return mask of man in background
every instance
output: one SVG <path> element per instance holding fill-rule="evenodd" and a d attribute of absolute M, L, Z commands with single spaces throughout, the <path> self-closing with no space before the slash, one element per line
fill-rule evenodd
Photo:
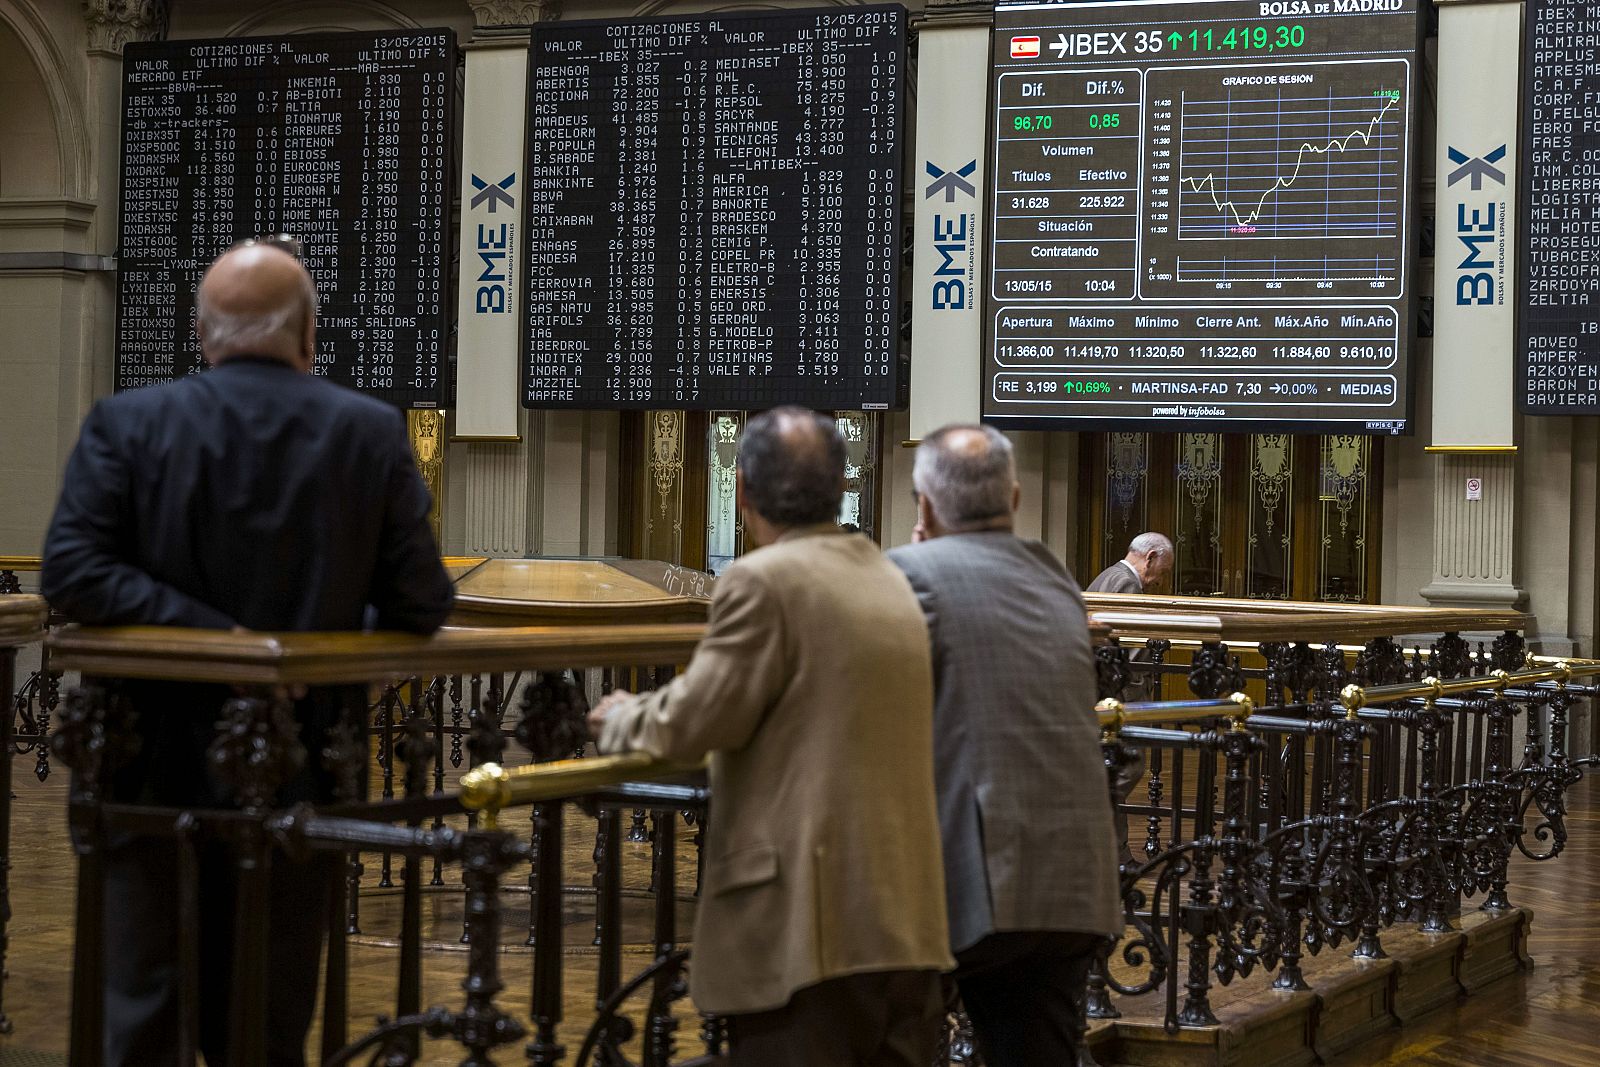
<path fill-rule="evenodd" d="M 1174 558 L 1173 545 L 1167 537 L 1157 532 L 1144 532 L 1133 538 L 1128 547 L 1125 557 L 1103 570 L 1087 587 L 1086 592 L 1123 593 L 1135 594 L 1160 591 L 1171 576 Z"/>
<path fill-rule="evenodd" d="M 992 427 L 947 426 L 922 440 L 913 471 L 921 541 L 890 552 L 918 595 L 930 632 L 935 686 L 934 752 L 952 944 L 958 967 L 955 978 L 985 1063 L 991 1067 L 1062 1067 L 1094 1063 L 1085 1045 L 1087 971 L 1104 939 L 1122 930 L 1110 804 L 1095 708 L 1095 673 L 1082 597 L 1074 579 L 1046 547 L 1012 532 L 1020 494 L 1010 442 Z"/>
<path fill-rule="evenodd" d="M 1139 594 L 1160 591 L 1172 574 L 1174 559 L 1173 545 L 1167 537 L 1157 532 L 1143 532 L 1131 540 L 1125 557 L 1103 570 L 1087 588 L 1088 592 Z M 1138 756 L 1121 767 L 1116 780 L 1117 804 L 1126 803 L 1133 789 L 1144 776 L 1146 765 L 1143 751 L 1139 750 Z M 1115 827 L 1120 845 L 1121 865 L 1129 870 L 1140 864 L 1130 846 L 1128 816 L 1119 806 L 1115 813 Z M 1131 700 L 1153 700 L 1159 698 L 1159 675 L 1153 673 L 1139 681 L 1132 682 L 1122 696 Z M 1147 658 L 1144 649 L 1137 649 L 1129 658 L 1136 663 Z"/>
<path fill-rule="evenodd" d="M 196 296 L 197 330 L 210 371 L 166 385 L 119 394 L 96 404 L 81 428 L 45 545 L 41 588 L 53 608 L 89 625 L 154 624 L 227 630 L 360 630 L 368 620 L 377 628 L 429 633 L 444 621 L 454 597 L 427 519 L 431 501 L 410 454 L 403 416 L 392 407 L 314 376 L 316 293 L 310 276 L 290 251 L 269 243 L 248 242 L 222 255 L 205 274 Z M 113 835 L 105 850 L 105 1062 L 112 1067 L 164 1067 L 178 1062 L 177 853 L 172 838 Z M 139 753 L 112 781 L 111 800 L 179 807 L 232 806 L 225 784 L 209 776 L 208 749 L 230 689 L 220 686 L 132 683 L 125 690 L 138 716 Z M 294 863 L 277 855 L 271 868 L 266 1059 L 275 1067 L 300 1067 L 315 1002 L 328 890 L 328 863 Z M 234 879 L 231 855 L 208 847 L 201 857 L 201 1047 L 209 1064 L 227 1063 Z M 306 765 L 279 793 L 278 804 L 330 799 L 331 779 L 320 758 L 327 729 L 344 716 L 365 717 L 365 691 L 360 686 L 313 690 L 295 703 Z"/>
<path fill-rule="evenodd" d="M 835 526 L 845 483 L 845 445 L 831 419 L 799 408 L 781 408 L 750 420 L 737 453 L 737 498 L 747 538 L 760 548 L 736 560 L 718 580 L 708 629 L 685 673 L 652 694 L 613 694 L 594 708 L 590 722 L 604 752 L 639 750 L 664 759 L 696 760 L 711 752 L 711 813 L 690 988 L 697 1008 L 728 1018 L 733 1067 L 928 1067 L 944 1015 L 939 973 L 950 966 L 933 784 L 932 693 L 927 634 L 913 590 L 870 540 Z"/>

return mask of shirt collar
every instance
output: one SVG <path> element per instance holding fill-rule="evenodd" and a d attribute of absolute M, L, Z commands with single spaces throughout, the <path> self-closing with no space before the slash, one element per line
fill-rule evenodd
<path fill-rule="evenodd" d="M 837 524 L 829 522 L 792 527 L 778 536 L 776 543 L 780 543 L 807 537 L 835 535 L 843 533 Z"/>

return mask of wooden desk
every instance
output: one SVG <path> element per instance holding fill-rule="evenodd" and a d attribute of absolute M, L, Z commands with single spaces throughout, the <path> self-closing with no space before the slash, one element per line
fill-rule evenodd
<path fill-rule="evenodd" d="M 1092 616 L 1110 624 L 1116 636 L 1234 642 L 1325 642 L 1352 643 L 1376 637 L 1447 633 L 1525 631 L 1535 627 L 1535 616 L 1515 611 L 1432 608 L 1404 606 L 1256 600 L 1128 594 L 1085 593 L 1085 602 Z"/>
<path fill-rule="evenodd" d="M 672 623 L 702 623 L 707 619 L 715 578 L 702 572 L 657 561 L 612 559 L 487 559 L 462 569 L 456 580 L 457 600 L 450 624 L 466 627 Z"/>

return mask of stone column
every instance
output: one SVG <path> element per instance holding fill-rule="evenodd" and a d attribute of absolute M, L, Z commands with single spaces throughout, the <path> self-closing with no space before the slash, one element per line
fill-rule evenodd
<path fill-rule="evenodd" d="M 447 478 L 461 500 L 446 513 L 445 545 L 464 554 L 514 557 L 530 555 L 602 555 L 616 552 L 619 440 L 617 414 L 534 410 L 522 413 L 518 439 L 458 441 L 452 444 L 447 459 Z M 469 0 L 477 25 L 467 48 L 505 46 L 508 41 L 526 38 L 533 23 L 562 18 L 561 0 Z"/>
<path fill-rule="evenodd" d="M 1518 421 L 1513 393 L 1517 154 L 1519 67 L 1515 41 L 1521 29 L 1521 5 L 1514 2 L 1465 3 L 1447 0 L 1440 4 L 1436 98 L 1439 103 L 1432 174 L 1438 252 L 1434 264 L 1434 322 L 1431 445 L 1435 466 L 1434 489 L 1433 576 L 1421 595 L 1439 606 L 1521 606 L 1527 597 L 1517 581 Z M 1481 246 L 1485 227 L 1496 227 L 1506 238 L 1481 259 L 1463 259 L 1461 248 Z M 1478 159 L 1477 169 L 1459 166 L 1464 156 Z"/>
<path fill-rule="evenodd" d="M 1526 595 L 1515 581 L 1517 488 L 1515 450 L 1492 451 L 1474 450 L 1436 452 L 1434 507 L 1434 573 L 1431 583 L 1420 592 L 1432 605 L 1444 607 L 1521 607 Z"/>

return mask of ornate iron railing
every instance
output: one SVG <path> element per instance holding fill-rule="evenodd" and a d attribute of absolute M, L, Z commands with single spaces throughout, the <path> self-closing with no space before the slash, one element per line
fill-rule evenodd
<path fill-rule="evenodd" d="M 1507 870 L 1514 851 L 1540 861 L 1558 856 L 1567 843 L 1564 796 L 1594 758 L 1572 759 L 1567 736 L 1571 704 L 1598 694 L 1599 662 L 1533 662 L 1514 633 L 1475 653 L 1455 633 L 1408 652 L 1388 638 L 1374 638 L 1358 650 L 1285 641 L 1258 645 L 1267 667 L 1248 673 L 1221 643 L 1201 642 L 1187 667 L 1190 688 L 1203 694 L 1263 677 L 1271 702 L 1241 725 L 1185 731 L 1136 727 L 1108 733 L 1103 743 L 1114 789 L 1119 771 L 1142 758 L 1148 767 L 1143 801 L 1129 796 L 1121 808 L 1146 825 L 1130 833 L 1145 859 L 1122 874 L 1128 934 L 1098 967 L 1092 979 L 1091 1011 L 1097 1018 L 1120 1015 L 1112 997 L 1162 992 L 1166 1028 L 1215 1025 L 1210 990 L 1263 969 L 1281 989 L 1306 989 L 1302 959 L 1350 942 L 1354 956 L 1382 957 L 1382 931 L 1400 921 L 1430 932 L 1448 931 L 1465 898 L 1480 897 L 1485 911 L 1508 911 Z M 1155 639 L 1136 664 L 1123 646 L 1101 650 L 1102 688 L 1128 686 L 1140 670 L 1171 671 L 1168 639 Z M 1157 710 L 1161 705 L 1122 704 L 1112 697 L 1101 704 L 1104 711 Z M 1525 734 L 1520 760 L 1512 750 L 1515 727 Z"/>
<path fill-rule="evenodd" d="M 727 1044 L 720 1022 L 696 1016 L 685 1001 L 691 955 L 678 924 L 678 871 L 698 862 L 706 796 L 694 780 L 647 781 L 672 769 L 633 757 L 575 760 L 588 698 L 610 686 L 657 684 L 690 655 L 698 626 L 536 628 L 409 639 L 383 635 L 239 635 L 150 630 L 64 632 L 55 640 L 56 665 L 88 675 L 57 720 L 56 753 L 73 768 L 72 815 L 81 863 L 74 1015 L 75 1064 L 96 1064 L 99 1005 L 97 844 L 113 826 L 171 835 L 187 851 L 211 835 L 231 839 L 244 872 L 272 850 L 346 855 L 348 874 L 331 905 L 322 1051 L 324 1062 L 413 1062 L 424 1039 L 454 1041 L 475 1064 L 518 1042 L 530 1063 L 682 1065 L 715 1061 Z M 1135 821 L 1132 844 L 1144 859 L 1122 873 L 1126 931 L 1091 978 L 1091 1012 L 1114 1017 L 1135 998 L 1158 997 L 1169 1029 L 1213 1024 L 1212 991 L 1263 972 L 1280 988 L 1305 988 L 1304 958 L 1347 946 L 1358 955 L 1382 955 L 1384 932 L 1399 922 L 1446 929 L 1467 899 L 1508 909 L 1507 868 L 1512 852 L 1551 860 L 1566 846 L 1564 795 L 1591 761 L 1570 756 L 1571 705 L 1596 695 L 1600 662 L 1530 663 L 1514 633 L 1475 651 L 1452 631 L 1406 647 L 1381 636 L 1352 647 L 1294 636 L 1226 645 L 1208 622 L 1170 623 L 1165 636 L 1140 635 L 1159 624 L 1122 619 L 1100 655 L 1102 743 L 1110 782 L 1139 755 L 1149 769 L 1122 807 Z M 212 754 L 242 799 L 238 811 L 159 811 L 107 803 L 103 785 L 126 752 L 130 709 L 118 696 L 117 677 L 227 680 L 243 688 L 228 705 Z M 347 944 L 359 929 L 361 892 L 400 892 L 395 1010 L 356 1037 L 350 1036 Z M 423 1006 L 423 891 L 462 892 L 468 969 L 459 1006 Z M 286 686 L 376 680 L 369 720 L 346 723 L 322 753 L 300 753 L 285 711 Z M 594 1015 L 578 1041 L 563 1019 L 562 901 L 576 893 L 594 901 Z M 651 842 L 650 962 L 634 976 L 624 974 L 622 842 Z M 504 1007 L 499 940 L 513 879 L 526 871 L 532 977 L 526 1017 Z M 341 771 L 342 798 L 320 809 L 273 810 L 272 795 L 286 769 L 309 757 Z M 1193 700 L 1117 702 L 1151 670 L 1185 675 Z M 594 818 L 593 864 L 569 873 L 563 850 L 573 805 Z M 259 990 L 261 942 L 244 945 L 238 990 Z M 262 1008 L 240 993 L 233 1015 L 241 1036 L 260 1032 Z M 520 838 L 507 831 L 500 812 L 516 805 L 532 810 L 532 831 Z M 946 1044 L 948 1062 L 978 1062 L 959 1027 Z M 505 770 L 506 756 L 521 749 L 537 766 Z M 196 1004 L 188 1003 L 181 1021 L 192 1051 Z M 370 752 L 375 798 L 361 798 Z M 1240 666 L 1243 652 L 1260 653 L 1262 667 Z M 449 868 L 460 867 L 460 890 L 443 881 Z"/>

